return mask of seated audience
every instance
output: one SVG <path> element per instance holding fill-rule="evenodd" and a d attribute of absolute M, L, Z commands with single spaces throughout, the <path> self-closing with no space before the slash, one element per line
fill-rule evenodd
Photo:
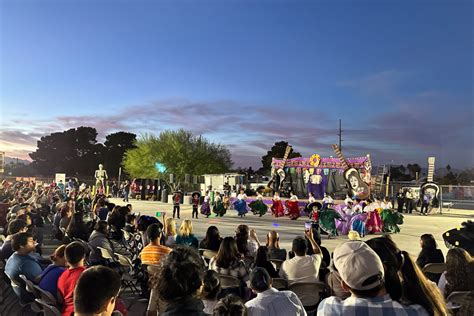
<path fill-rule="evenodd" d="M 98 220 L 104 221 L 106 220 L 109 212 L 109 208 L 106 206 L 106 202 L 104 198 L 99 198 L 97 202 L 95 210 L 95 215 L 100 219 Z"/>
<path fill-rule="evenodd" d="M 221 243 L 222 241 L 218 228 L 215 226 L 209 226 L 207 230 L 205 238 L 200 242 L 199 248 L 212 250 L 213 251 L 218 251 Z"/>
<path fill-rule="evenodd" d="M 270 259 L 286 260 L 287 254 L 287 253 L 286 249 L 280 249 L 279 242 L 279 236 L 277 232 L 273 230 L 274 231 L 270 231 L 267 235 L 267 241 L 266 245 L 269 250 L 269 253 Z"/>
<path fill-rule="evenodd" d="M 321 316 L 330 315 L 423 315 L 429 315 L 425 309 L 420 305 L 411 305 L 405 306 L 394 300 L 390 296 L 387 292 L 384 281 L 384 267 L 380 258 L 367 244 L 361 241 L 350 241 L 342 244 L 337 247 L 334 252 L 334 264 L 340 274 L 342 281 L 342 285 L 345 290 L 351 292 L 351 296 L 344 300 L 334 296 L 325 299 L 319 304 L 317 314 Z"/>
<path fill-rule="evenodd" d="M 126 231 L 131 234 L 135 233 L 136 231 L 137 220 L 137 216 L 134 214 L 127 214 L 126 219 L 126 223 L 124 229 Z"/>
<path fill-rule="evenodd" d="M 237 227 L 236 232 L 235 241 L 236 241 L 239 252 L 243 255 L 245 259 L 251 259 L 247 261 L 250 263 L 253 262 L 253 258 L 255 257 L 257 249 L 260 245 L 256 232 L 253 230 L 250 231 L 249 226 L 241 224 Z"/>
<path fill-rule="evenodd" d="M 215 307 L 213 312 L 213 316 L 246 316 L 248 315 L 246 306 L 245 305 L 241 298 L 235 295 L 230 294 L 219 300 Z"/>
<path fill-rule="evenodd" d="M 112 243 L 108 237 L 109 232 L 108 227 L 108 223 L 105 221 L 98 221 L 95 226 L 93 231 L 88 240 L 88 244 L 92 251 L 89 258 L 91 265 L 101 264 L 105 265 L 107 263 L 105 258 L 102 257 L 101 251 L 96 247 L 100 247 L 108 250 L 109 254 L 112 255 L 114 254 L 114 248 Z"/>
<path fill-rule="evenodd" d="M 176 238 L 176 244 L 179 245 L 184 245 L 192 247 L 197 249 L 199 245 L 198 239 L 193 235 L 193 228 L 191 220 L 187 219 L 185 219 L 181 224 L 178 235 Z"/>
<path fill-rule="evenodd" d="M 59 223 L 59 227 L 64 230 L 66 230 L 71 220 L 72 215 L 72 211 L 68 206 L 64 206 L 61 210 L 61 218 Z"/>
<path fill-rule="evenodd" d="M 165 244 L 167 247 L 171 247 L 176 244 L 176 239 L 177 235 L 176 228 L 176 220 L 173 218 L 165 218 L 164 222 L 165 222 L 164 228 L 165 230 L 164 238 L 165 240 Z"/>
<path fill-rule="evenodd" d="M 68 237 L 71 238 L 77 238 L 86 241 L 88 240 L 90 233 L 89 229 L 87 226 L 84 222 L 83 216 L 83 212 L 77 212 L 72 215 L 72 217 L 68 227 L 66 231 Z"/>
<path fill-rule="evenodd" d="M 86 251 L 82 243 L 75 241 L 66 246 L 65 251 L 65 257 L 69 268 L 62 273 L 59 278 L 57 283 L 58 295 L 62 304 L 61 314 L 64 316 L 70 316 L 74 311 L 74 289 L 79 278 L 85 269 L 86 269 L 84 263 Z"/>
<path fill-rule="evenodd" d="M 149 225 L 146 232 L 147 233 L 147 237 L 150 242 L 147 246 L 144 247 L 140 254 L 142 264 L 149 265 L 154 265 L 159 264 L 163 257 L 167 255 L 171 252 L 171 248 L 169 248 L 160 244 L 161 239 L 162 235 L 162 229 L 157 223 Z"/>
<path fill-rule="evenodd" d="M 0 260 L 4 260 L 6 261 L 14 252 L 13 248 L 12 247 L 12 236 L 17 233 L 22 232 L 26 232 L 28 229 L 27 225 L 28 226 L 26 221 L 19 219 L 15 219 L 11 221 L 10 221 L 8 225 L 7 232 L 7 236 L 1 248 L 0 255 Z"/>
<path fill-rule="evenodd" d="M 236 241 L 231 237 L 225 237 L 222 242 L 220 246 L 219 250 L 216 256 L 212 258 L 209 263 L 209 269 L 214 270 L 220 274 L 228 275 L 233 276 L 239 278 L 243 283 L 249 279 L 249 273 L 242 259 L 242 257 L 237 248 Z"/>
<path fill-rule="evenodd" d="M 269 258 L 269 252 L 267 247 L 265 246 L 260 246 L 257 251 L 257 252 L 253 266 L 253 268 L 255 268 L 259 267 L 265 269 L 272 278 L 278 278 L 279 276 L 277 272 L 275 267 Z"/>
<path fill-rule="evenodd" d="M 265 269 L 257 267 L 252 272 L 250 276 L 250 286 L 253 291 L 257 293 L 257 297 L 249 301 L 245 305 L 247 308 L 249 316 L 255 315 L 262 316 L 269 315 L 267 316 L 279 315 L 283 316 L 290 315 L 306 315 L 305 309 L 297 295 L 290 291 L 280 291 L 272 287 L 272 279 Z"/>
<path fill-rule="evenodd" d="M 371 239 L 366 242 L 369 247 L 376 252 L 384 265 L 384 277 L 385 288 L 387 292 L 393 300 L 403 304 L 414 304 L 422 306 L 430 315 L 446 315 L 446 307 L 442 295 L 433 282 L 430 282 L 423 274 L 411 257 L 406 251 L 401 251 L 389 236 L 385 236 Z"/>
<path fill-rule="evenodd" d="M 119 274 L 111 269 L 103 266 L 95 266 L 83 272 L 77 282 L 74 292 L 74 316 L 111 316 L 121 287 L 121 279 Z"/>
<path fill-rule="evenodd" d="M 199 256 L 197 252 L 189 248 L 177 246 L 166 258 L 163 262 L 157 280 L 157 287 L 159 298 L 166 302 L 166 311 L 161 315 L 207 315 L 203 312 L 204 306 L 202 302 L 198 297 L 198 294 L 203 282 L 204 269 L 202 260 Z"/>
<path fill-rule="evenodd" d="M 42 273 L 40 278 L 39 287 L 46 291 L 50 292 L 55 298 L 57 294 L 57 286 L 58 280 L 61 274 L 66 270 L 66 266 L 65 251 L 66 245 L 60 245 L 51 256 L 51 260 L 53 263 L 48 266 Z"/>
<path fill-rule="evenodd" d="M 297 282 L 313 282 L 318 281 L 319 271 L 320 265 L 321 267 L 322 257 L 321 250 L 314 239 L 312 230 L 309 230 L 304 232 L 310 242 L 314 252 L 314 255 L 306 255 L 307 247 L 307 243 L 305 237 L 296 237 L 293 241 L 292 250 L 296 256 L 291 259 L 285 260 L 282 264 L 279 273 L 280 277 L 287 279 L 289 284 Z"/>
<path fill-rule="evenodd" d="M 416 262 L 421 269 L 428 264 L 433 263 L 444 263 L 444 256 L 441 250 L 437 249 L 437 245 L 434 236 L 431 234 L 423 234 L 420 238 L 420 245 L 422 249 L 416 261 Z M 441 275 L 439 274 L 425 273 L 426 277 L 432 281 L 436 283 L 438 282 Z"/>
<path fill-rule="evenodd" d="M 204 305 L 204 312 L 207 314 L 212 314 L 214 308 L 218 301 L 218 297 L 221 290 L 221 286 L 219 276 L 216 271 L 212 270 L 207 270 L 204 274 L 202 287 L 200 296 Z"/>
<path fill-rule="evenodd" d="M 329 267 L 330 265 L 331 260 L 331 256 L 327 248 L 322 246 L 321 245 L 321 236 L 318 229 L 318 225 L 312 224 L 311 229 L 313 233 L 313 237 L 317 244 L 321 250 L 322 258 L 322 263 L 324 263 L 324 267 Z M 314 254 L 313 249 L 313 247 L 308 247 L 307 250 L 306 254 L 308 255 L 312 255 Z M 305 238 L 307 242 L 307 244 L 311 244 L 310 240 L 305 236 Z M 350 233 L 348 236 L 349 240 L 350 238 Z"/>
<path fill-rule="evenodd" d="M 452 292 L 459 291 L 474 291 L 474 259 L 470 256 L 468 252 L 461 248 L 456 247 L 449 250 L 446 257 L 446 270 L 441 277 L 438 285 L 443 295 L 447 298 Z"/>
<path fill-rule="evenodd" d="M 35 283 L 38 283 L 42 272 L 42 268 L 38 261 L 33 257 L 30 254 L 35 251 L 35 246 L 33 237 L 30 233 L 24 232 L 13 234 L 11 241 L 12 247 L 15 252 L 8 259 L 5 266 L 5 274 L 13 281 L 20 284 L 24 283 L 19 277 L 19 275 L 25 275 L 27 279 L 31 280 Z M 24 287 L 13 286 L 14 293 L 20 298 L 20 302 L 29 302 L 35 300 L 26 291 Z"/>

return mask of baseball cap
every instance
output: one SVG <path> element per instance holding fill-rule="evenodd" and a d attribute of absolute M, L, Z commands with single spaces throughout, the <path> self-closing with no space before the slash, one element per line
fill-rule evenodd
<path fill-rule="evenodd" d="M 340 245 L 335 249 L 333 258 L 334 260 L 334 264 L 340 275 L 342 280 L 351 288 L 357 290 L 370 290 L 382 284 L 384 276 L 384 270 L 383 265 L 379 257 L 365 242 L 359 241 L 350 241 Z"/>

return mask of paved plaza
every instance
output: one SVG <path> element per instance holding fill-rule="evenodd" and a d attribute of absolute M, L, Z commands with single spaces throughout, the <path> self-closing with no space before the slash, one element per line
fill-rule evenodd
<path fill-rule="evenodd" d="M 242 219 L 236 215 L 236 210 L 229 210 L 225 216 L 217 218 L 215 217 L 206 218 L 200 215 L 198 220 L 193 219 L 193 226 L 197 237 L 200 241 L 204 237 L 207 227 L 211 225 L 217 226 L 221 233 L 221 236 L 233 236 L 235 233 L 235 228 L 240 224 L 247 224 L 251 228 L 255 228 L 261 243 L 265 243 L 266 233 L 271 230 L 276 230 L 280 235 L 280 247 L 288 249 L 287 250 L 291 249 L 291 242 L 295 236 L 303 235 L 305 218 L 300 218 L 294 221 L 287 218 L 275 218 L 269 213 L 262 217 L 257 216 L 250 213 Z M 421 216 L 417 214 L 405 214 L 404 224 L 400 226 L 402 232 L 398 234 L 392 234 L 392 237 L 400 248 L 407 251 L 412 255 L 416 257 L 420 251 L 419 240 L 420 235 L 424 233 L 430 233 L 434 235 L 440 248 L 446 256 L 447 249 L 441 237 L 444 232 L 449 229 L 460 226 L 462 222 L 469 219 L 474 220 L 474 211 L 465 211 L 451 210 L 449 214 L 439 215 Z M 156 215 L 156 212 L 166 212 L 167 215 L 172 216 L 172 205 L 164 203 L 148 201 L 140 201 L 130 199 L 129 203 L 133 204 L 133 211 L 146 215 Z M 338 237 L 334 239 L 328 239 L 324 235 L 322 244 L 331 251 L 342 241 L 347 240 L 347 237 Z M 181 205 L 181 220 L 177 220 L 179 225 L 183 219 L 191 219 L 192 210 L 191 205 Z M 111 199 L 111 202 L 121 205 L 126 204 L 120 199 Z M 380 235 L 369 235 L 363 239 L 369 239 Z"/>

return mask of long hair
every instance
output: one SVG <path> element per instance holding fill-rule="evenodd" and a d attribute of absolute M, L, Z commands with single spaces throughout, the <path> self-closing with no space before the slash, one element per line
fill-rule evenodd
<path fill-rule="evenodd" d="M 166 231 L 168 236 L 174 236 L 177 234 L 176 229 L 176 223 L 175 219 L 171 218 L 166 218 L 165 223 Z"/>
<path fill-rule="evenodd" d="M 235 239 L 232 237 L 225 237 L 221 243 L 220 247 L 216 256 L 216 265 L 221 268 L 228 268 L 235 261 L 240 258 L 240 256 Z"/>
<path fill-rule="evenodd" d="M 246 225 L 242 224 L 237 227 L 236 234 L 236 240 L 238 251 L 245 256 L 247 254 L 248 250 L 249 229 L 250 228 Z"/>
<path fill-rule="evenodd" d="M 257 251 L 254 262 L 254 266 L 257 267 L 264 267 L 265 269 L 266 265 L 270 262 L 269 254 L 269 251 L 267 247 L 265 246 L 260 246 Z"/>
<path fill-rule="evenodd" d="M 448 251 L 446 258 L 446 278 L 447 282 L 446 287 L 446 298 L 452 291 L 469 291 L 474 289 L 474 259 L 470 256 L 468 252 L 461 248 L 456 247 Z"/>
<path fill-rule="evenodd" d="M 430 315 L 447 315 L 447 311 L 445 301 L 436 285 L 428 280 L 407 252 L 399 249 L 390 237 L 385 236 L 368 240 L 367 244 L 377 253 L 384 265 L 385 275 L 385 286 L 392 299 L 398 301 L 405 299 L 411 303 L 423 306 Z"/>
<path fill-rule="evenodd" d="M 422 242 L 421 246 L 423 250 L 424 249 L 429 250 L 433 250 L 437 249 L 437 245 L 434 236 L 431 234 L 422 234 L 420 238 Z"/>
<path fill-rule="evenodd" d="M 205 238 L 202 241 L 202 247 L 208 249 L 218 249 L 222 239 L 220 235 L 219 231 L 217 227 L 212 225 L 208 227 Z"/>
<path fill-rule="evenodd" d="M 187 237 L 191 235 L 193 231 L 193 228 L 191 220 L 187 219 L 185 219 L 181 224 L 179 230 L 180 235 L 184 237 Z"/>

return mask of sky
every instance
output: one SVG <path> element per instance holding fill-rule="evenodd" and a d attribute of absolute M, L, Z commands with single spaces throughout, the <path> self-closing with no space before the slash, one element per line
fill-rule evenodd
<path fill-rule="evenodd" d="M 123 130 L 142 135 L 170 129 L 184 128 L 229 147 L 235 167 L 261 167 L 261 157 L 278 141 L 287 141 L 306 158 L 315 153 L 325 156 L 334 155 L 330 145 L 338 142 L 339 118 L 343 129 L 343 153 L 349 157 L 370 154 L 374 164 L 399 164 L 416 163 L 426 167 L 428 156 L 435 156 L 437 168 L 449 164 L 454 168 L 474 167 L 473 40 L 473 2 L 457 0 L 436 1 L 277 1 L 138 1 L 86 0 L 62 1 L 0 0 L 0 150 L 10 157 L 27 158 L 41 136 L 79 126 L 92 126 L 98 130 L 100 142 L 110 133 Z"/>

